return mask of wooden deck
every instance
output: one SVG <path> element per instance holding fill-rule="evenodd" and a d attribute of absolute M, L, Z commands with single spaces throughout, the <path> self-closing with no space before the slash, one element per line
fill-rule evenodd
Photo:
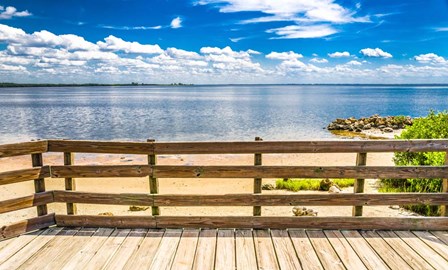
<path fill-rule="evenodd" d="M 0 242 L 0 269 L 158 269 L 345 269 L 448 269 L 448 231 L 374 231 L 340 230 L 306 230 L 292 229 L 288 230 L 212 229 L 149 229 L 71 228 L 53 227 Z"/>

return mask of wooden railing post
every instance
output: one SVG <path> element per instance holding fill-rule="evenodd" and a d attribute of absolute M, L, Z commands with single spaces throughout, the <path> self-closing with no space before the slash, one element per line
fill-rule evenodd
<path fill-rule="evenodd" d="M 158 194 L 159 192 L 159 183 L 157 178 L 153 177 L 153 175 L 150 175 L 149 177 L 149 181 L 150 193 L 153 194 Z M 148 155 L 148 164 L 151 165 L 156 165 L 157 163 L 157 158 L 155 154 L 152 154 Z M 155 216 L 160 215 L 160 210 L 158 206 L 153 206 L 152 209 L 152 215 Z M 148 139 L 147 142 L 155 142 L 155 140 L 153 139 Z"/>
<path fill-rule="evenodd" d="M 445 177 L 442 181 L 442 192 L 444 193 L 448 193 L 448 175 L 446 179 Z M 441 216 L 448 216 L 448 205 L 442 205 L 441 208 Z M 448 167 L 448 152 L 446 152 L 445 161 L 445 165 L 447 165 Z"/>
<path fill-rule="evenodd" d="M 262 193 L 262 178 L 254 178 L 254 194 L 258 194 Z M 254 158 L 254 164 L 255 166 L 259 166 L 262 165 L 262 154 L 258 153 L 255 153 Z M 261 206 L 254 206 L 253 209 L 253 215 L 256 216 L 261 216 Z M 262 141 L 262 138 L 260 137 L 255 137 L 255 141 Z"/>
<path fill-rule="evenodd" d="M 65 190 L 69 190 L 68 191 L 72 190 L 76 190 L 76 183 L 74 178 L 65 178 Z M 74 154 L 70 152 L 64 152 L 64 165 L 73 165 L 74 163 Z M 77 209 L 75 204 L 73 203 L 67 203 L 66 206 L 68 215 L 74 215 L 77 213 Z"/>
<path fill-rule="evenodd" d="M 364 193 L 364 191 L 365 179 L 355 179 L 354 186 L 354 193 Z M 365 166 L 367 161 L 367 153 L 357 153 L 356 164 L 356 166 Z M 362 216 L 363 208 L 363 206 L 353 206 L 352 211 L 352 216 Z"/>
<path fill-rule="evenodd" d="M 43 178 L 34 179 L 35 193 L 45 192 L 45 179 Z M 36 153 L 38 154 L 33 154 L 31 155 L 32 161 L 32 166 L 35 167 L 39 167 L 43 166 L 43 160 L 42 153 Z M 38 206 L 37 207 L 37 215 L 40 216 L 46 215 L 48 213 L 47 206 L 46 204 Z"/>

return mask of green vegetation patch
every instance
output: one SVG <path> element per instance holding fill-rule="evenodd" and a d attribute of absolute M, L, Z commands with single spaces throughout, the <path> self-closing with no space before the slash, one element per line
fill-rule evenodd
<path fill-rule="evenodd" d="M 292 191 L 307 190 L 321 190 L 320 186 L 320 182 L 324 179 L 280 179 L 276 181 L 276 189 L 284 189 Z M 342 178 L 344 179 L 331 179 L 335 185 L 339 186 L 341 188 L 349 187 L 354 185 L 354 179 L 348 179 Z"/>
<path fill-rule="evenodd" d="M 430 111 L 428 116 L 414 119 L 413 126 L 407 126 L 400 136 L 396 136 L 396 139 L 444 139 L 448 138 L 448 111 L 438 112 Z M 380 189 L 381 192 L 441 192 L 442 188 L 442 179 L 385 179 L 381 181 L 382 186 Z M 395 165 L 400 166 L 417 166 L 421 165 L 432 166 L 440 166 L 444 164 L 446 152 L 424 152 L 416 153 L 404 152 L 402 153 L 395 153 L 394 158 Z M 435 216 L 440 214 L 440 206 L 418 205 L 410 205 L 402 207 L 426 216 Z"/>

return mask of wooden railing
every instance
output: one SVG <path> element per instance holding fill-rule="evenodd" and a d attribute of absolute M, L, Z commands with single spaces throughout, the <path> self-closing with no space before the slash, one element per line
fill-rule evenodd
<path fill-rule="evenodd" d="M 35 181 L 35 194 L 0 202 L 0 214 L 37 206 L 37 217 L 0 227 L 0 239 L 53 225 L 64 226 L 87 226 L 141 228 L 168 228 L 191 227 L 226 228 L 312 228 L 335 229 L 409 229 L 418 230 L 427 229 L 448 230 L 447 208 L 448 202 L 447 184 L 448 166 L 366 166 L 367 154 L 375 152 L 448 152 L 448 140 L 426 140 L 336 141 L 323 141 L 269 142 L 258 139 L 252 142 L 156 142 L 152 140 L 145 142 L 116 142 L 51 140 L 4 145 L 0 145 L 0 158 L 31 154 L 33 168 L 0 173 L 0 185 L 12 184 L 27 181 Z M 207 195 L 191 194 L 159 194 L 158 182 L 159 178 L 254 178 L 254 194 Z M 273 195 L 261 194 L 261 178 L 356 178 L 354 193 L 326 194 L 295 194 Z M 262 166 L 262 155 L 274 153 L 357 153 L 356 166 Z M 390 178 L 394 179 L 417 178 L 443 178 L 442 193 L 398 193 L 370 194 L 364 193 L 364 182 L 365 178 Z M 89 178 L 92 177 L 148 177 L 149 189 L 147 193 L 125 194 L 82 192 L 76 191 L 75 178 Z M 157 155 L 171 155 L 174 154 L 254 154 L 254 166 L 233 166 L 157 165 Z M 271 217 L 262 215 L 261 206 L 291 206 L 300 205 L 353 206 L 353 217 Z M 442 205 L 441 217 L 362 217 L 363 206 L 385 205 Z M 173 206 L 254 206 L 253 216 L 163 216 L 159 208 Z M 148 163 L 139 165 L 75 165 L 73 159 L 74 153 L 138 154 L 148 156 Z M 152 216 L 109 216 L 77 215 L 76 204 L 135 205 L 152 207 Z M 63 153 L 64 165 L 58 166 L 45 166 L 41 160 L 44 152 L 52 152 Z M 45 191 L 45 178 L 65 178 L 65 190 Z M 67 215 L 49 213 L 46 206 L 51 203 L 67 203 Z"/>

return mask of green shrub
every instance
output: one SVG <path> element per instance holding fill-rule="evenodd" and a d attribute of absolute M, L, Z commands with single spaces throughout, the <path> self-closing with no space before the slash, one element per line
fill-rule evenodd
<path fill-rule="evenodd" d="M 437 139 L 448 138 L 448 111 L 438 112 L 430 111 L 428 116 L 414 119 L 413 126 L 407 126 L 400 136 L 396 136 L 396 139 Z M 442 189 L 442 179 L 384 179 L 382 183 L 381 191 L 386 192 L 440 192 Z M 446 152 L 424 152 L 418 153 L 402 152 L 394 154 L 394 164 L 401 166 L 413 166 L 418 165 L 437 166 L 444 165 Z M 439 206 L 416 205 L 411 206 L 403 206 L 406 208 L 421 214 L 431 216 L 438 215 L 440 210 Z"/>
<path fill-rule="evenodd" d="M 320 181 L 323 179 L 280 179 L 276 181 L 276 189 L 284 189 L 293 191 L 306 190 L 319 190 L 320 188 Z M 349 187 L 354 185 L 354 179 L 331 179 L 333 182 L 341 188 Z"/>

